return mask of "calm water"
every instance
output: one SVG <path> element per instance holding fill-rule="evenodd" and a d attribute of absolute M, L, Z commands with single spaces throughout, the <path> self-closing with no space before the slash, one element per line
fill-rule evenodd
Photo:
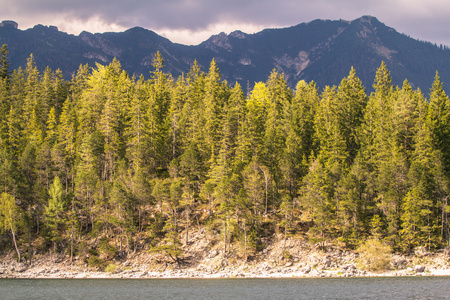
<path fill-rule="evenodd" d="M 450 277 L 401 277 L 399 278 L 356 278 L 290 279 L 0 279 L 0 299 L 121 299 L 251 299 L 450 299 Z"/>

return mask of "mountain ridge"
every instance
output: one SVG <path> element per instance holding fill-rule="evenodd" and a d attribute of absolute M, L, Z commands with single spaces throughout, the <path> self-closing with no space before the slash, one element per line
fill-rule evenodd
<path fill-rule="evenodd" d="M 340 20 L 316 20 L 283 28 L 268 28 L 256 33 L 250 34 L 237 30 L 229 34 L 221 33 L 214 35 L 197 45 L 186 45 L 175 43 L 151 30 L 140 27 L 134 27 L 122 32 L 91 33 L 84 31 L 77 36 L 60 31 L 54 26 L 37 25 L 27 30 L 21 30 L 7 22 L 5 26 L 0 26 L 0 44 L 8 44 L 12 69 L 24 67 L 30 54 L 34 55 L 38 68 L 42 70 L 47 66 L 53 69 L 59 68 L 68 79 L 77 70 L 79 65 L 88 63 L 92 67 L 95 63 L 108 64 L 116 57 L 130 74 L 149 76 L 152 69 L 151 62 L 156 52 L 160 51 L 165 61 L 165 71 L 176 77 L 188 72 L 194 61 L 198 61 L 202 69 L 206 71 L 212 59 L 215 59 L 224 78 L 231 84 L 238 82 L 243 86 L 266 80 L 272 70 L 284 73 L 289 86 L 294 87 L 299 80 L 314 81 L 321 87 L 338 84 L 342 77 L 346 77 L 352 65 L 366 88 L 370 91 L 376 70 L 384 60 L 391 73 L 394 84 L 399 85 L 407 78 L 413 87 L 428 91 L 437 69 L 446 88 L 450 87 L 450 51 L 446 48 L 413 39 L 380 22 L 377 18 L 370 16 L 363 16 L 352 21 Z"/>

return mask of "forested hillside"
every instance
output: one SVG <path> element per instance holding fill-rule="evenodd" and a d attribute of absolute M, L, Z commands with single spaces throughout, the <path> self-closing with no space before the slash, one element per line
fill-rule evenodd
<path fill-rule="evenodd" d="M 165 73 L 163 59 L 159 52 L 154 58 L 150 79 L 129 77 L 117 59 L 106 66 L 98 64 L 92 68 L 83 64 L 70 81 L 64 80 L 60 70 L 37 70 L 33 56 L 29 57 L 27 67 L 10 73 L 7 46 L 0 50 L 0 161 L 1 223 L 0 250 L 4 253 L 15 249 L 20 259 L 36 252 L 65 253 L 69 256 L 91 253 L 95 258 L 99 250 L 121 258 L 131 251 L 162 251 L 176 260 L 184 255 L 180 244 L 189 242 L 189 234 L 195 228 L 205 230 L 226 249 L 238 248 L 249 257 L 264 249 L 264 240 L 276 233 L 302 238 L 323 245 L 332 243 L 351 248 L 370 238 L 380 239 L 398 251 L 408 253 L 418 245 L 434 250 L 448 245 L 449 236 L 450 122 L 450 103 L 437 73 L 429 92 L 412 89 L 406 80 L 401 87 L 393 86 L 389 72 L 383 62 L 374 76 L 373 92 L 368 96 L 353 67 L 339 85 L 318 90 L 314 82 L 299 81 L 294 90 L 289 89 L 283 75 L 274 70 L 266 82 L 258 82 L 246 96 L 239 84 L 231 85 L 222 79 L 214 59 L 207 73 L 202 72 L 196 62 L 188 73 L 175 78 Z M 98 241 L 94 246 L 85 242 L 94 238 Z"/>

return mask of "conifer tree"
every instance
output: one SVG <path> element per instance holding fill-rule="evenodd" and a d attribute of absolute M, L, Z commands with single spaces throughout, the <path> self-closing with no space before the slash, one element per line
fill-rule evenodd
<path fill-rule="evenodd" d="M 64 189 L 62 183 L 57 175 L 50 186 L 49 191 L 49 197 L 48 204 L 45 208 L 45 216 L 50 233 L 50 238 L 53 244 L 53 251 L 56 252 L 57 243 L 61 241 L 62 238 L 61 233 L 61 227 L 64 222 L 63 217 L 63 213 L 66 207 L 64 196 Z"/>
<path fill-rule="evenodd" d="M 149 164 L 151 170 L 155 171 L 158 169 L 165 169 L 168 167 L 170 156 L 168 156 L 169 144 L 170 116 L 169 114 L 171 90 L 173 85 L 172 78 L 162 72 L 163 65 L 163 59 L 160 53 L 158 51 L 153 61 L 153 66 L 155 70 L 152 73 L 151 82 L 149 88 L 149 103 L 146 118 L 145 131 L 146 129 L 146 139 L 148 151 L 148 155 L 150 159 Z"/>
<path fill-rule="evenodd" d="M 365 90 L 360 80 L 356 75 L 356 70 L 352 67 L 348 76 L 342 80 L 337 90 L 337 110 L 336 112 L 340 129 L 344 138 L 346 143 L 346 147 L 349 157 L 348 163 L 351 164 L 357 153 L 360 147 L 358 139 L 358 132 L 363 120 L 363 115 L 367 100 Z"/>
<path fill-rule="evenodd" d="M 226 102 L 228 101 L 229 93 L 226 83 L 222 82 L 220 72 L 214 59 L 212 59 L 210 66 L 209 71 L 206 75 L 205 80 L 205 92 L 203 100 L 204 110 L 205 108 L 203 121 L 204 127 L 202 131 L 204 135 L 202 144 L 200 148 L 200 151 L 205 153 L 209 164 L 213 164 L 219 151 L 221 126 L 220 125 L 224 117 L 223 114 L 223 108 Z"/>
<path fill-rule="evenodd" d="M 249 145 L 248 153 L 244 154 L 244 156 L 249 163 L 254 156 L 257 160 L 261 160 L 263 156 L 263 152 L 265 129 L 265 124 L 267 116 L 267 107 L 269 103 L 268 93 L 266 85 L 263 83 L 256 83 L 246 104 L 247 116 L 247 132 L 246 137 L 247 141 L 243 141 L 245 145 Z"/>
<path fill-rule="evenodd" d="M 6 85 L 9 85 L 11 72 L 9 69 L 11 64 L 8 57 L 9 52 L 8 45 L 4 43 L 0 49 L 0 78 L 5 79 Z"/>
<path fill-rule="evenodd" d="M 267 82 L 269 102 L 267 108 L 267 118 L 265 121 L 265 127 L 263 157 L 260 158 L 269 169 L 273 177 L 276 187 L 275 189 L 277 193 L 282 176 L 278 158 L 282 156 L 285 145 L 285 136 L 283 130 L 284 118 L 284 108 L 291 103 L 292 95 L 290 90 L 287 86 L 284 76 L 279 74 L 275 71 L 273 71 Z"/>
<path fill-rule="evenodd" d="M 286 137 L 286 142 L 284 152 L 282 156 L 282 163 L 281 167 L 285 180 L 285 188 L 288 192 L 291 199 L 297 196 L 298 185 L 307 172 L 308 164 L 308 160 L 313 150 L 314 124 L 314 119 L 319 101 L 318 92 L 314 82 L 308 84 L 304 81 L 300 81 L 297 85 L 294 97 L 292 98 L 292 102 L 284 106 L 284 121 L 283 130 Z"/>
<path fill-rule="evenodd" d="M 450 154 L 447 150 L 450 145 L 450 102 L 448 97 L 443 89 L 443 85 L 437 72 L 430 91 L 429 103 L 427 117 L 427 124 L 430 129 L 436 149 L 440 150 L 443 156 L 445 169 L 448 174 L 450 168 Z"/>

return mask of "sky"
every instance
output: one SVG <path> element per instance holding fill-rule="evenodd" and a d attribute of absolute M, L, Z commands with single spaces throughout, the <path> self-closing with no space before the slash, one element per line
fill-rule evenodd
<path fill-rule="evenodd" d="M 240 30 L 246 33 L 254 33 L 266 28 L 279 28 L 292 26 L 317 19 L 344 20 L 353 20 L 365 15 L 374 16 L 386 25 L 417 39 L 450 46 L 450 0 L 272 0 L 0 0 L 0 20 L 15 20 L 19 25 L 19 29 L 25 30 L 37 24 L 57 26 L 60 31 L 77 35 L 83 30 L 93 33 L 118 32 L 137 26 L 152 30 L 174 42 L 189 45 L 196 45 L 213 35 L 222 32 L 229 33 L 235 30 Z"/>

